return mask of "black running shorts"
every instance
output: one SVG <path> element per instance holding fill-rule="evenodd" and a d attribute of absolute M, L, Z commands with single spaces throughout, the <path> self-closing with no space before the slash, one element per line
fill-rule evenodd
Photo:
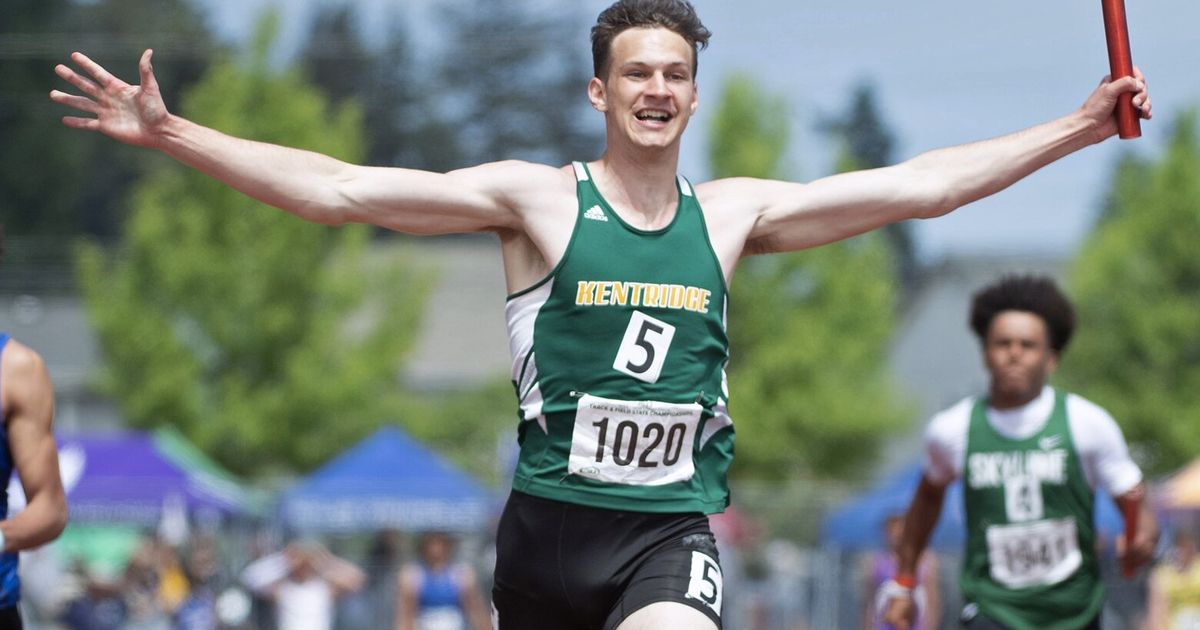
<path fill-rule="evenodd" d="M 499 630 L 614 630 L 629 614 L 656 602 L 677 602 L 704 612 L 720 628 L 722 577 L 714 538 L 704 514 L 655 514 L 594 508 L 540 498 L 514 491 L 510 496 L 498 526 L 493 602 Z"/>

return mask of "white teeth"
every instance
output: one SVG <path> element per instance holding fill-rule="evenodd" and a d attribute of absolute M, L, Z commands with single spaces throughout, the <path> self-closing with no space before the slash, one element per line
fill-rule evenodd
<path fill-rule="evenodd" d="M 660 111 L 644 111 L 637 114 L 637 119 L 645 120 L 666 121 L 670 119 L 670 114 Z"/>

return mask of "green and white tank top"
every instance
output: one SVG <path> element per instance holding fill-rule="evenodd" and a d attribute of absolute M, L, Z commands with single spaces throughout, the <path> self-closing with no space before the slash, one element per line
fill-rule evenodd
<path fill-rule="evenodd" d="M 977 400 L 971 412 L 963 477 L 967 532 L 966 553 L 959 585 L 965 599 L 975 603 L 985 615 L 1014 630 L 1078 630 L 1098 616 L 1104 598 L 1094 544 L 1094 493 L 1086 481 L 1066 414 L 1066 394 L 1056 390 L 1053 411 L 1042 430 L 1024 439 L 1012 439 L 999 434 L 986 419 L 986 399 Z"/>
<path fill-rule="evenodd" d="M 574 231 L 561 261 L 543 281 L 508 298 L 506 315 L 513 361 L 512 379 L 519 403 L 519 456 L 512 487 L 536 496 L 596 507 L 644 512 L 720 512 L 728 503 L 727 472 L 733 453 L 734 432 L 727 410 L 727 389 L 724 370 L 729 355 L 725 326 L 726 288 L 722 270 L 709 240 L 703 214 L 687 180 L 677 178 L 679 205 L 669 226 L 651 231 L 637 229 L 623 221 L 600 195 L 584 163 L 576 163 L 578 210 Z"/>

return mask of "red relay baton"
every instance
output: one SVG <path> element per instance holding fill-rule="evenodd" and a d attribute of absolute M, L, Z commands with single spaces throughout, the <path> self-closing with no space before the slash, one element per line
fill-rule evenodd
<path fill-rule="evenodd" d="M 1137 532 L 1138 516 L 1140 505 L 1140 501 L 1132 499 L 1122 503 L 1122 508 L 1125 525 L 1125 530 L 1126 554 L 1130 554 L 1136 540 Z M 1127 579 L 1133 577 L 1135 570 L 1133 566 L 1126 562 L 1121 568 L 1123 576 Z"/>
<path fill-rule="evenodd" d="M 1113 80 L 1133 75 L 1133 65 L 1131 55 L 1124 0 L 1101 0 L 1102 6 L 1111 76 Z M 1116 112 L 1119 138 L 1130 139 L 1141 136 L 1139 113 L 1131 102 L 1132 93 L 1126 92 L 1119 97 Z"/>

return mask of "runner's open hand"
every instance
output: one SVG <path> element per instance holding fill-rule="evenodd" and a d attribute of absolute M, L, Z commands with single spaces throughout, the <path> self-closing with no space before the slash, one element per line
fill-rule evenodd
<path fill-rule="evenodd" d="M 69 127 L 97 131 L 128 144 L 145 147 L 154 147 L 157 141 L 157 133 L 169 117 L 151 66 L 152 50 L 146 49 L 139 62 L 141 85 L 130 85 L 111 74 L 84 54 L 77 52 L 72 53 L 71 60 L 86 72 L 91 78 L 78 73 L 66 65 L 60 64 L 55 67 L 56 74 L 83 92 L 84 96 L 73 95 L 56 90 L 50 92 L 50 100 L 96 116 L 92 117 L 66 116 L 61 120 Z"/>

